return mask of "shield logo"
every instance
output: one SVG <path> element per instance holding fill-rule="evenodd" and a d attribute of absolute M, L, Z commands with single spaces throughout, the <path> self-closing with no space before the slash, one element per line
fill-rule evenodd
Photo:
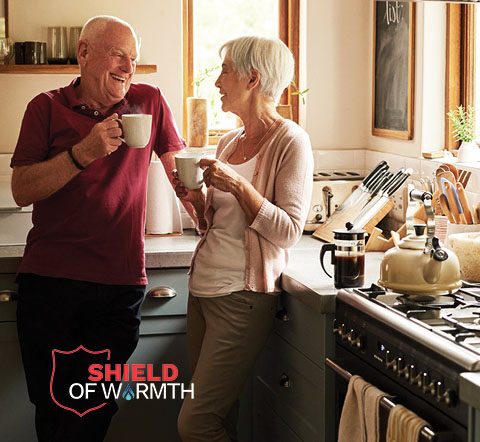
<path fill-rule="evenodd" d="M 96 351 L 90 350 L 81 345 L 70 351 L 66 351 L 55 349 L 52 350 L 52 371 L 50 381 L 50 392 L 53 402 L 63 409 L 70 411 L 81 417 L 92 411 L 97 410 L 105 406 L 107 402 L 100 391 L 89 391 L 87 395 L 81 394 L 88 381 L 89 372 L 88 367 L 92 364 L 100 364 L 104 365 L 110 359 L 111 351 L 107 349 Z M 74 385 L 77 387 L 76 391 L 77 395 L 70 394 L 73 390 Z"/>

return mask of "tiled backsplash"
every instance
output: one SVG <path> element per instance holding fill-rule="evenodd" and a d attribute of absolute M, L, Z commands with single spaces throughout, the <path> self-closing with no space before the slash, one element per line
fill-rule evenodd
<path fill-rule="evenodd" d="M 363 169 L 367 171 L 373 169 L 376 164 L 382 160 L 387 161 L 391 170 L 396 171 L 403 167 L 413 169 L 413 173 L 412 178 L 433 177 L 437 168 L 445 159 L 430 160 L 428 159 L 407 157 L 393 154 L 367 150 L 314 150 L 315 170 L 326 169 L 326 170 L 335 169 Z M 478 166 L 474 164 L 466 165 L 457 165 L 458 168 L 463 169 L 470 170 L 472 173 L 466 189 L 468 198 L 471 204 L 475 203 L 480 201 L 480 162 Z M 454 162 L 456 160 L 452 159 L 450 161 Z"/>
<path fill-rule="evenodd" d="M 414 171 L 413 177 L 421 178 L 422 177 L 434 177 L 435 171 L 441 163 L 445 162 L 445 159 L 438 159 L 434 160 L 419 158 L 413 158 L 374 151 L 366 151 L 365 164 L 366 170 L 373 168 L 380 160 L 386 160 L 392 170 L 397 170 L 402 167 L 411 167 Z M 470 203 L 474 203 L 480 200 L 480 166 L 463 164 L 456 164 L 457 168 L 469 170 L 472 172 L 466 188 L 466 192 Z M 452 158 L 451 162 L 456 161 Z"/>

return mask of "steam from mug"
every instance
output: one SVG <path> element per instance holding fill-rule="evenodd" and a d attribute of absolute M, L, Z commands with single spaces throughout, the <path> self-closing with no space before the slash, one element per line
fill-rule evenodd
<path fill-rule="evenodd" d="M 137 148 L 143 148 L 148 144 L 151 135 L 152 115 L 148 114 L 125 114 L 119 119 L 115 119 L 122 125 L 123 137 L 119 138 L 130 147 Z"/>

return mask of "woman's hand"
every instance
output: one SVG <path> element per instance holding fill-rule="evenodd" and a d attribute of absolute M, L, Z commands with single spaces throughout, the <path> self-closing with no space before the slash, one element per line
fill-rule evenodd
<path fill-rule="evenodd" d="M 204 203 L 206 195 L 203 184 L 199 189 L 187 189 L 179 179 L 177 171 L 175 168 L 172 172 L 173 180 L 173 186 L 177 197 L 183 201 L 192 203 L 194 206 L 198 203 Z"/>
<path fill-rule="evenodd" d="M 200 167 L 204 168 L 204 182 L 207 187 L 212 186 L 217 189 L 226 192 L 233 193 L 238 187 L 243 178 L 243 177 L 238 174 L 231 168 L 217 159 L 212 159 L 204 158 L 200 160 Z"/>

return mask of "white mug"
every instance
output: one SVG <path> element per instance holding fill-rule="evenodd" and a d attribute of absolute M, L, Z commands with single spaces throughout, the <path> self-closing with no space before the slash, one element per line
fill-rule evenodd
<path fill-rule="evenodd" d="M 175 159 L 176 167 L 179 179 L 186 188 L 191 189 L 198 189 L 202 187 L 203 181 L 203 170 L 200 166 L 199 163 L 202 158 L 209 157 L 205 154 L 199 154 L 183 152 L 175 155 Z"/>
<path fill-rule="evenodd" d="M 148 114 L 125 114 L 119 119 L 115 119 L 122 125 L 123 137 L 119 138 L 130 147 L 139 148 L 144 148 L 148 143 L 150 139 L 152 122 L 152 115 Z"/>

